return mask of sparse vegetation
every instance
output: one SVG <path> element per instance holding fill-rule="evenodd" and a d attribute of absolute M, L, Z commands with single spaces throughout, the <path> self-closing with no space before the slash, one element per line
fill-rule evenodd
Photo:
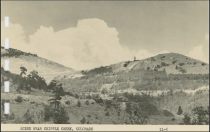
<path fill-rule="evenodd" d="M 16 49 L 10 48 L 6 50 L 9 51 L 3 54 L 1 54 L 1 57 L 18 57 L 22 55 L 29 56 L 36 56 L 34 57 L 38 56 L 36 54 L 26 53 Z"/>
<path fill-rule="evenodd" d="M 20 68 L 20 74 L 18 75 L 2 70 L 3 71 L 2 75 L 7 77 L 13 84 L 15 84 L 14 88 L 19 88 L 20 94 L 30 92 L 31 98 L 24 97 L 28 95 L 14 96 L 18 98 L 12 98 L 13 107 L 17 107 L 14 105 L 19 105 L 18 108 L 28 110 L 20 115 L 10 117 L 6 115 L 2 114 L 3 119 L 2 122 L 10 122 L 7 120 L 12 120 L 11 122 L 32 123 L 72 123 L 79 122 L 82 124 L 99 123 L 132 124 L 150 124 L 157 123 L 177 124 L 181 123 L 188 124 L 207 124 L 209 120 L 207 115 L 208 111 L 205 107 L 201 108 L 195 108 L 191 111 L 192 104 L 186 105 L 186 102 L 192 100 L 192 95 L 183 92 L 185 89 L 192 90 L 209 84 L 209 74 L 189 74 L 191 69 L 188 71 L 188 65 L 184 66 L 179 65 L 181 61 L 177 58 L 171 58 L 172 62 L 168 61 L 169 57 L 165 56 L 165 61 L 159 59 L 161 58 L 151 58 L 151 61 L 146 60 L 144 65 L 143 61 L 135 62 L 130 61 L 123 63 L 119 63 L 121 68 L 126 71 L 116 72 L 118 65 L 111 66 L 100 67 L 89 71 L 82 71 L 83 77 L 71 78 L 66 75 L 64 77 L 65 79 L 57 81 L 53 80 L 47 85 L 44 78 L 40 76 L 37 71 L 30 71 L 25 67 Z M 203 92 L 195 92 L 195 98 L 199 99 L 192 103 L 205 105 L 206 102 L 202 102 L 207 93 Z M 176 65 L 176 70 L 173 69 L 173 74 L 166 73 L 173 67 L 163 67 L 169 65 L 168 62 Z M 128 63 L 137 64 L 130 70 L 126 69 L 133 67 Z M 166 110 L 163 110 L 163 105 L 168 103 Z M 204 68 L 201 62 L 197 62 L 201 68 Z M 41 98 L 41 101 L 36 101 L 32 98 Z M 150 91 L 144 95 L 144 92 L 140 93 L 140 91 Z M 69 114 L 75 114 L 72 118 L 69 118 Z M 193 62 L 189 59 L 185 64 Z M 157 97 L 152 95 L 157 91 Z M 46 105 L 49 95 L 51 98 Z M 176 113 L 181 116 L 174 115 L 171 113 Z M 159 94 L 159 91 L 166 91 Z M 176 90 L 181 90 L 181 92 L 176 92 Z M 187 113 L 183 115 L 183 110 Z M 40 110 L 32 110 L 35 108 Z M 79 113 L 76 117 L 75 113 Z M 174 103 L 174 106 L 169 106 Z M 151 65 L 147 63 L 153 63 Z M 139 66 L 141 64 L 144 66 Z M 181 105 L 180 107 L 176 105 Z M 43 116 L 38 116 L 43 114 Z"/>
<path fill-rule="evenodd" d="M 21 96 L 17 96 L 17 98 L 15 100 L 16 102 L 21 103 L 23 102 L 23 98 Z"/>
<path fill-rule="evenodd" d="M 164 62 L 161 62 L 161 66 L 163 67 L 168 66 L 170 65 Z"/>

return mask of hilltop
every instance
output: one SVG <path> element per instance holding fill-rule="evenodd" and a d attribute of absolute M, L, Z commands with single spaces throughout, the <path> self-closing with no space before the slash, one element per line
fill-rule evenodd
<path fill-rule="evenodd" d="M 132 70 L 138 70 L 142 69 L 147 70 L 161 71 L 165 70 L 167 73 L 168 74 L 208 74 L 209 72 L 209 68 L 208 70 L 209 64 L 206 63 L 177 53 L 164 53 L 166 54 L 161 54 L 148 58 L 141 60 L 128 61 L 119 63 L 112 65 L 111 64 L 112 69 L 114 72 Z"/>
<path fill-rule="evenodd" d="M 4 67 L 4 60 L 9 59 L 10 63 L 10 72 L 12 73 L 19 74 L 20 72 L 20 67 L 23 66 L 27 69 L 28 72 L 35 70 L 38 71 L 39 75 L 40 75 L 45 78 L 48 82 L 54 78 L 55 77 L 62 74 L 67 73 L 69 74 L 74 72 L 75 71 L 71 68 L 69 68 L 57 63 L 44 58 L 40 57 L 35 54 L 28 53 L 15 49 L 12 48 L 8 49 L 4 49 L 4 47 L 1 47 L 1 67 Z"/>

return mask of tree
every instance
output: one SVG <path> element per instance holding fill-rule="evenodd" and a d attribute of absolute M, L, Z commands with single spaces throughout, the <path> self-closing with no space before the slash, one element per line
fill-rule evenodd
<path fill-rule="evenodd" d="M 181 115 L 183 112 L 182 107 L 181 109 L 181 105 L 180 107 L 179 105 L 177 115 Z"/>
<path fill-rule="evenodd" d="M 195 107 L 192 111 L 193 114 L 195 118 L 192 120 L 192 124 L 196 124 L 200 125 L 205 124 L 209 124 L 209 117 L 208 108 L 206 111 L 203 106 L 197 106 L 199 107 Z"/>
<path fill-rule="evenodd" d="M 53 106 L 52 115 L 54 122 L 55 123 L 59 124 L 68 123 L 69 117 L 68 118 L 68 114 L 65 110 L 64 107 L 61 106 L 61 104 L 60 99 L 61 101 L 63 94 L 64 96 L 64 91 L 62 85 L 63 84 L 58 84 L 55 80 L 54 83 L 56 85 L 52 85 L 51 84 L 50 89 L 53 89 L 53 92 L 54 94 L 51 99 L 49 99 L 51 105 Z M 49 115 L 48 116 L 49 118 Z"/>
<path fill-rule="evenodd" d="M 57 81 L 56 80 L 52 80 L 47 87 L 47 90 L 50 91 L 54 91 L 57 84 Z"/>
<path fill-rule="evenodd" d="M 56 84 L 54 88 L 52 89 L 54 89 L 53 94 L 54 92 L 53 98 L 50 99 L 49 102 L 50 100 L 52 105 L 53 103 L 55 107 L 54 106 L 55 110 L 59 108 L 60 102 L 60 101 L 62 98 L 60 97 L 64 95 L 63 87 L 62 89 L 62 84 Z"/>
<path fill-rule="evenodd" d="M 47 85 L 45 79 L 39 75 L 37 71 L 33 70 L 33 72 L 32 70 L 28 76 L 27 75 L 27 80 L 30 86 L 34 88 L 45 90 L 47 90 Z"/>
<path fill-rule="evenodd" d="M 132 104 L 134 103 L 127 103 L 126 106 L 126 111 L 129 117 L 129 122 L 132 124 L 143 124 L 147 123 L 148 117 L 148 113 L 142 110 L 140 106 L 140 104 L 136 103 Z"/>
<path fill-rule="evenodd" d="M 20 76 L 23 77 L 23 75 L 26 75 L 27 69 L 23 66 L 21 66 L 20 69 Z"/>

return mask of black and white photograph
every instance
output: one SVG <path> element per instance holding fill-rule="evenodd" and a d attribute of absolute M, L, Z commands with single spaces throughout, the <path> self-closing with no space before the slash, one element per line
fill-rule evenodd
<path fill-rule="evenodd" d="M 92 124 L 133 125 L 209 125 L 209 1 L 120 1 L 49 1 L 1 1 L 1 124 Z"/>

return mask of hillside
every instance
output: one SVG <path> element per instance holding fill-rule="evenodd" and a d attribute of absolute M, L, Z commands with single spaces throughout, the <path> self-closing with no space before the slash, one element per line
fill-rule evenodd
<path fill-rule="evenodd" d="M 147 58 L 147 59 L 131 61 L 123 62 L 117 64 L 111 65 L 111 67 L 114 72 L 125 71 L 134 70 L 138 70 L 142 69 L 149 70 L 161 71 L 165 70 L 167 73 L 168 74 L 183 74 L 181 73 L 188 74 L 208 74 L 209 72 L 209 64 L 206 63 L 189 57 L 176 53 L 166 53 L 164 54 L 160 54 L 153 57 Z"/>
<path fill-rule="evenodd" d="M 64 84 L 64 88 L 68 91 L 75 92 L 89 92 L 87 91 L 96 92 L 100 92 L 104 89 L 108 89 L 108 91 L 113 92 L 120 91 L 151 90 L 166 90 L 175 89 L 173 90 L 182 89 L 195 89 L 204 85 L 208 85 L 209 71 L 208 67 L 209 65 L 205 63 L 198 60 L 193 59 L 180 54 L 172 53 L 168 53 L 166 54 L 162 54 L 149 58 L 142 60 L 138 60 L 123 62 L 103 67 L 95 68 L 88 71 L 82 71 L 73 75 L 58 76 L 56 79 Z"/>
<path fill-rule="evenodd" d="M 4 47 L 1 47 L 1 67 L 4 67 L 4 60 L 9 59 L 10 63 L 10 72 L 12 73 L 19 74 L 20 72 L 20 67 L 22 66 L 26 67 L 27 71 L 29 72 L 33 70 L 34 70 L 38 71 L 39 75 L 40 75 L 45 78 L 47 82 L 48 82 L 58 75 L 66 74 L 66 73 L 70 74 L 74 72 L 74 70 L 70 68 L 66 67 L 62 65 L 49 60 L 45 59 L 34 54 L 28 53 L 23 52 L 19 50 L 10 48 L 11 49 L 4 49 Z"/>

